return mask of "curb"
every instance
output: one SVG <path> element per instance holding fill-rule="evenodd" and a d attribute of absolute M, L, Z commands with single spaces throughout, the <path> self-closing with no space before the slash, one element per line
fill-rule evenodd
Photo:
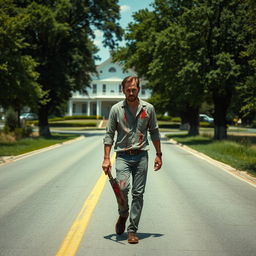
<path fill-rule="evenodd" d="M 176 145 L 180 148 L 188 152 L 189 152 L 197 157 L 207 161 L 208 162 L 222 169 L 223 170 L 239 179 L 244 181 L 255 187 L 256 187 L 256 178 L 250 175 L 245 171 L 243 171 L 236 169 L 231 166 L 219 161 L 214 159 L 203 153 L 197 151 L 172 139 L 170 139 L 169 142 Z"/>
<path fill-rule="evenodd" d="M 30 156 L 43 152 L 59 147 L 66 144 L 70 144 L 76 141 L 81 140 L 85 137 L 83 136 L 78 136 L 80 137 L 70 140 L 60 143 L 55 144 L 50 146 L 35 150 L 22 154 L 15 156 L 4 156 L 0 157 L 0 166 L 22 159 L 23 159 Z"/>

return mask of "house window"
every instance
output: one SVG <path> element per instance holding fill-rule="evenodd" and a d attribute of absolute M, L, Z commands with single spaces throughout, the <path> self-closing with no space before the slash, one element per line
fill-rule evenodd
<path fill-rule="evenodd" d="M 82 112 L 83 114 L 87 114 L 87 104 L 82 104 Z"/>
<path fill-rule="evenodd" d="M 93 94 L 96 94 L 97 92 L 97 84 L 93 84 Z"/>
<path fill-rule="evenodd" d="M 122 86 L 123 85 L 119 84 L 119 93 L 122 93 Z"/>
<path fill-rule="evenodd" d="M 114 67 L 110 67 L 108 71 L 111 73 L 117 72 L 116 71 L 116 69 Z"/>
<path fill-rule="evenodd" d="M 106 91 L 106 84 L 103 84 L 102 89 L 102 91 L 105 95 Z"/>
<path fill-rule="evenodd" d="M 72 112 L 75 113 L 76 113 L 76 104 L 74 103 L 72 107 Z"/>

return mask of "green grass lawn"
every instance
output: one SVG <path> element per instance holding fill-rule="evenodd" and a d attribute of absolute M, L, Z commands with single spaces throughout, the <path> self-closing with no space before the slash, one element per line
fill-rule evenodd
<path fill-rule="evenodd" d="M 53 120 L 49 119 L 49 126 L 52 127 L 82 127 L 86 128 L 87 127 L 91 127 L 95 128 L 99 126 L 99 125 L 102 120 L 90 119 L 77 119 L 59 120 Z M 38 126 L 38 121 L 26 121 L 27 125 L 31 125 Z"/>
<path fill-rule="evenodd" d="M 167 121 L 158 121 L 159 128 L 162 129 L 179 129 L 180 125 L 180 123 Z"/>
<path fill-rule="evenodd" d="M 15 142 L 0 142 L 0 156 L 14 156 L 32 151 L 38 149 L 39 149 L 50 146 L 55 144 L 64 142 L 75 138 L 79 136 L 80 135 L 60 134 L 53 134 L 52 136 L 48 138 L 36 137 L 32 137 L 19 140 Z"/>
<path fill-rule="evenodd" d="M 47 138 L 39 137 L 31 137 L 18 140 L 14 142 L 4 142 L 0 141 L 0 156 L 14 156 L 32 151 L 38 149 L 50 146 L 55 144 L 64 142 L 77 137 L 81 135 L 59 134 L 53 133 L 52 137 Z M 50 122 L 49 124 L 52 129 L 57 128 L 55 129 L 62 130 L 84 130 L 93 128 L 97 128 L 101 120 L 89 119 L 75 119 L 73 120 L 67 120 Z"/>
<path fill-rule="evenodd" d="M 99 124 L 101 120 L 93 120 L 76 119 L 72 120 L 68 120 L 58 121 L 53 121 L 49 122 L 50 127 L 97 127 Z"/>
<path fill-rule="evenodd" d="M 222 141 L 215 141 L 209 137 L 199 136 L 190 137 L 186 135 L 168 135 L 168 137 L 173 139 L 178 142 L 182 143 L 217 160 L 225 163 L 237 169 L 247 171 L 256 177 L 256 144 L 255 137 L 251 137 L 249 136 L 245 137 L 231 136 L 226 140 Z"/>

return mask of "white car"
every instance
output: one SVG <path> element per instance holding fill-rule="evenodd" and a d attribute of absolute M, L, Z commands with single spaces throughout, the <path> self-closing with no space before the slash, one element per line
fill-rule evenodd
<path fill-rule="evenodd" d="M 33 113 L 24 113 L 20 115 L 20 119 L 23 120 L 37 120 L 38 118 L 37 114 Z"/>
<path fill-rule="evenodd" d="M 208 116 L 209 115 L 203 114 L 199 114 L 199 120 L 200 122 L 204 122 L 213 123 L 214 121 L 214 119 L 213 118 Z"/>

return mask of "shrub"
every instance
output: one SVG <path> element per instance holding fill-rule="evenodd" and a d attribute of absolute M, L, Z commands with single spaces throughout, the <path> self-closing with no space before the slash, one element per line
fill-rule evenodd
<path fill-rule="evenodd" d="M 19 139 L 28 137 L 32 134 L 33 130 L 34 129 L 30 126 L 26 126 L 22 128 L 16 128 L 14 132 L 16 139 L 19 140 Z"/>
<path fill-rule="evenodd" d="M 33 127 L 31 126 L 26 126 L 22 128 L 22 133 L 23 137 L 28 137 L 32 135 L 33 131 Z"/>
<path fill-rule="evenodd" d="M 87 124 L 83 123 L 78 123 L 80 122 L 75 123 L 71 123 L 59 122 L 56 123 L 52 122 L 54 123 L 50 123 L 48 124 L 52 127 L 96 127 L 97 123 L 95 122 L 85 123 Z"/>
<path fill-rule="evenodd" d="M 63 117 L 54 117 L 56 118 L 51 118 L 50 117 L 49 122 L 52 121 L 62 121 L 66 119 Z"/>
<path fill-rule="evenodd" d="M 159 126 L 159 128 L 168 129 L 179 129 L 180 125 L 177 123 L 160 123 Z"/>
<path fill-rule="evenodd" d="M 200 127 L 214 127 L 214 124 L 213 123 L 205 122 L 199 122 Z"/>
<path fill-rule="evenodd" d="M 26 123 L 26 125 L 31 126 L 38 126 L 39 122 L 38 120 L 27 120 Z"/>
<path fill-rule="evenodd" d="M 75 115 L 73 116 L 58 117 L 50 118 L 48 119 L 49 123 L 51 122 L 55 122 L 68 120 L 85 119 L 102 119 L 102 116 L 98 116 L 92 115 L 94 116 L 79 115 Z M 39 123 L 38 120 L 34 120 L 32 121 L 27 121 L 27 124 L 32 125 L 38 126 Z"/>
<path fill-rule="evenodd" d="M 71 116 L 65 116 L 64 118 L 65 120 L 78 119 L 102 119 L 102 116 L 93 115 L 89 116 L 85 115 L 75 115 Z"/>
<path fill-rule="evenodd" d="M 209 123 L 207 122 L 205 122 L 201 121 L 200 123 L 199 121 L 199 126 L 204 127 L 209 127 Z"/>
<path fill-rule="evenodd" d="M 3 132 L 0 132 L 0 143 L 9 143 L 16 142 L 16 138 L 13 133 L 9 133 L 7 134 Z"/>
<path fill-rule="evenodd" d="M 172 118 L 170 116 L 158 115 L 157 116 L 157 120 L 162 121 L 171 121 Z"/>
<path fill-rule="evenodd" d="M 5 123 L 6 129 L 10 131 L 14 131 L 18 126 L 18 121 L 17 116 L 15 112 L 12 108 L 9 108 L 6 113 L 5 119 Z"/>
<path fill-rule="evenodd" d="M 173 119 L 172 117 L 172 122 L 176 122 L 180 123 L 181 122 L 181 118 L 179 117 L 174 117 Z"/>
<path fill-rule="evenodd" d="M 24 128 L 15 128 L 14 133 L 15 136 L 17 140 L 21 139 L 23 137 L 22 134 L 23 133 L 22 130 Z"/>

